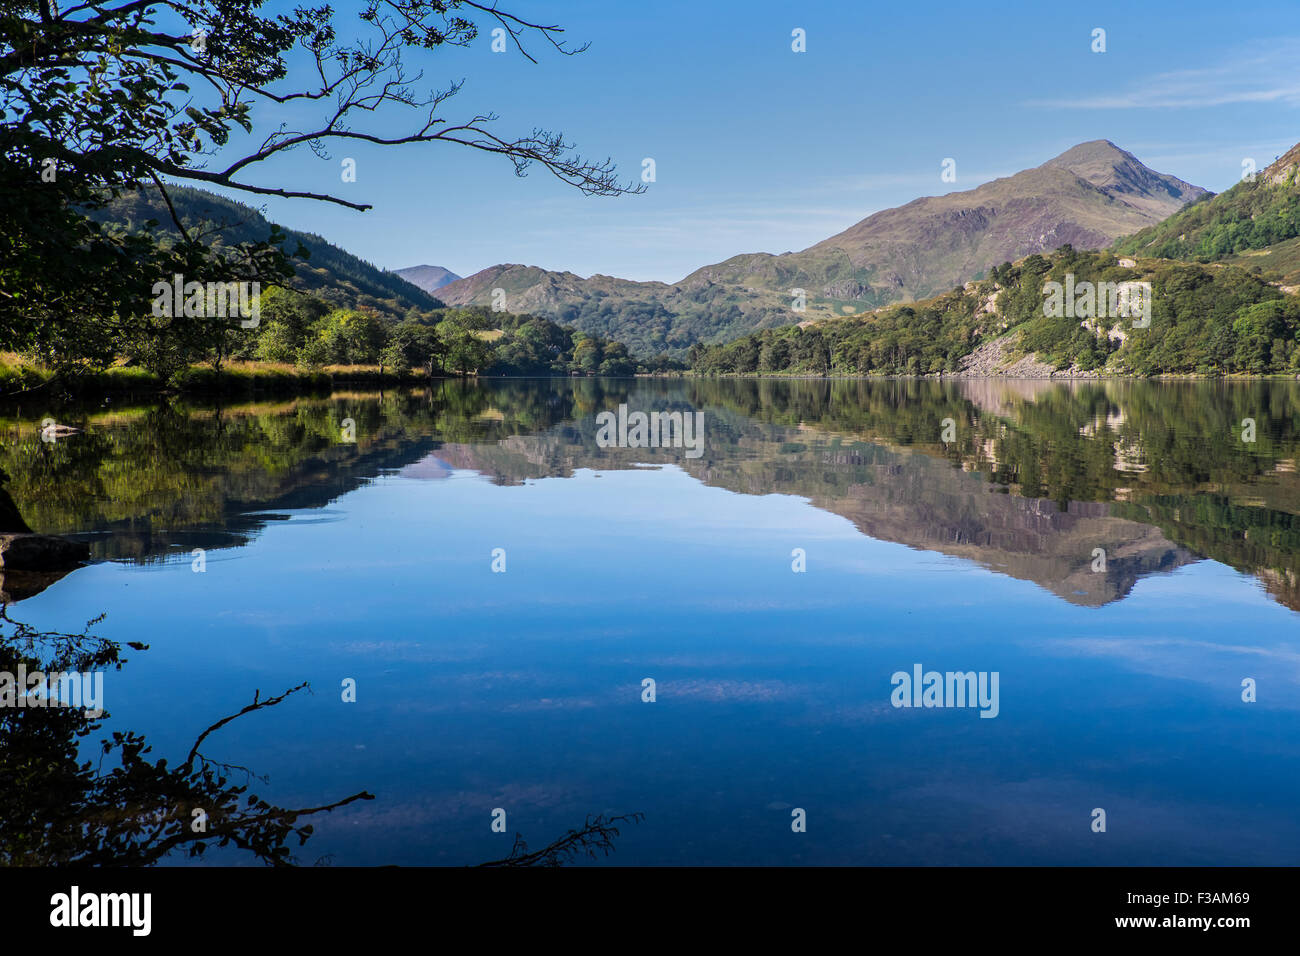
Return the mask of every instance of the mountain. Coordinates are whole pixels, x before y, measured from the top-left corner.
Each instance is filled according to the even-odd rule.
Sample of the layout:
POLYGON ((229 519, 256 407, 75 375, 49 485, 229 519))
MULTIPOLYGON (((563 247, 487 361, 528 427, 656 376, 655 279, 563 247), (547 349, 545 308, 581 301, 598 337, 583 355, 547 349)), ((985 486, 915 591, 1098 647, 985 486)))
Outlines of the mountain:
POLYGON ((1252 182, 1243 180, 1221 194, 1195 204, 1164 221, 1116 243, 1116 251, 1127 254, 1210 262, 1226 261, 1241 265, 1278 283, 1293 286, 1300 284, 1300 143, 1256 175, 1252 182))
MULTIPOLYGON (((311 254, 307 260, 295 260, 296 276, 289 284, 302 291, 308 291, 341 307, 367 306, 387 315, 400 318, 410 309, 432 310, 443 304, 429 292, 396 274, 380 269, 318 236, 281 227, 288 238, 283 247, 291 255, 300 243, 311 254)), ((168 190, 177 214, 187 229, 204 235, 216 246, 266 240, 273 224, 254 208, 200 189, 172 186, 168 190)), ((159 232, 175 234, 172 218, 155 189, 128 194, 93 214, 96 219, 117 224, 131 231, 140 231, 148 220, 157 220, 159 232)))
POLYGON ((394 274, 399 276, 427 292, 432 293, 454 281, 463 278, 440 266, 421 265, 395 270, 394 274))
POLYGON ((585 279, 571 272, 555 272, 519 264, 496 265, 439 289, 439 297, 449 305, 493 305, 493 290, 502 290, 506 311, 534 313, 565 323, 585 332, 625 343, 634 356, 649 357, 665 353, 682 355, 695 341, 722 341, 756 329, 788 324, 794 317, 788 295, 704 282, 688 289, 659 282, 638 282, 597 274, 585 279))
POLYGON ((702 280, 784 290, 796 284, 823 298, 864 301, 877 305, 918 299, 948 291, 998 264, 1068 244, 1079 249, 1098 249, 1129 233, 1162 220, 1207 193, 1176 178, 1151 171, 1129 153, 1102 139, 1078 145, 1038 167, 964 191, 920 199, 876 214, 799 253, 742 255, 696 271, 681 282, 685 287, 702 280))
POLYGON ((842 232, 800 252, 743 254, 697 270, 677 283, 633 282, 600 275, 587 278, 520 265, 498 265, 438 290, 447 303, 490 305, 492 288, 505 290, 508 310, 533 311, 627 343, 634 352, 680 351, 696 341, 717 342, 759 329, 854 313, 943 293, 1003 262, 1070 244, 1077 249, 1097 249, 1159 221, 1209 194, 1205 190, 1151 169, 1106 139, 1081 144, 1039 166, 967 191, 925 198, 869 216, 842 232), (808 290, 808 312, 797 314, 790 309, 792 288, 808 290))

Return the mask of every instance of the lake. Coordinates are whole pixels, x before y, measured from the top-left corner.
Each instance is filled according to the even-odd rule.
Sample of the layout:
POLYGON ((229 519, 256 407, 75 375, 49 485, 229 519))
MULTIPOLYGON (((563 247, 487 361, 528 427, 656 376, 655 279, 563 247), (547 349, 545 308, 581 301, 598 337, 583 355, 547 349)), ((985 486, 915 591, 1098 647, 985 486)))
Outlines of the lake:
MULTIPOLYGON (((1300 390, 1295 383, 1207 383, 858 380, 551 379, 436 382, 430 390, 274 400, 221 407, 183 402, 3 411, 1 463, 13 501, 32 528, 90 542, 93 562, 65 575, 8 575, 9 617, 45 631, 92 633, 148 646, 104 674, 104 724, 83 738, 59 729, 61 761, 77 749, 102 779, 115 763, 94 745, 114 732, 135 734, 175 768, 206 728, 255 701, 310 686, 213 730, 201 754, 274 808, 315 808, 364 792, 374 797, 310 816, 313 832, 288 844, 300 864, 470 864, 507 857, 517 832, 536 851, 594 815, 644 815, 621 823, 608 864, 1295 864, 1300 845, 1300 390), (80 432, 42 442, 41 421, 50 414, 80 432)), ((25 833, 32 857, 57 862, 126 852, 100 833, 152 808, 137 792, 81 778, 71 812, 67 775, 31 763, 0 846, 25 833), (85 838, 54 838, 74 819, 85 838)), ((11 709, 4 718, 10 756, 46 747, 11 709)), ((204 853, 203 863, 256 864, 257 855, 236 842, 204 853)), ((190 864, 183 846, 158 861, 190 864)))

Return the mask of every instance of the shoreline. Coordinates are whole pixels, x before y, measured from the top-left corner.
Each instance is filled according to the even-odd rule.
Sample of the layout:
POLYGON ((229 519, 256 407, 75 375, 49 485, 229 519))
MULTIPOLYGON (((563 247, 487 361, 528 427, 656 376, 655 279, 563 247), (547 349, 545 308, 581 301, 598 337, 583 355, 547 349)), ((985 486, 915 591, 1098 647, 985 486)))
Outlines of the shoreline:
POLYGON ((25 365, 0 364, 0 405, 45 399, 52 401, 84 401, 88 399, 185 396, 303 395, 328 394, 341 388, 361 386, 382 388, 415 386, 432 381, 427 374, 417 372, 397 373, 374 366, 332 366, 317 370, 307 370, 273 363, 235 362, 217 371, 207 366, 192 366, 175 384, 165 384, 155 375, 138 367, 116 366, 105 370, 66 375, 25 365))
POLYGON ((369 366, 333 367, 312 371, 271 363, 234 363, 218 372, 208 367, 192 367, 177 384, 163 385, 155 375, 135 367, 119 367, 73 376, 64 376, 31 367, 0 364, 0 406, 44 400, 60 403, 102 399, 234 396, 320 396, 348 388, 416 388, 442 381, 495 381, 586 378, 627 379, 846 381, 955 381, 1067 383, 1098 382, 1300 382, 1300 374, 1245 375, 1241 374, 1163 373, 1151 376, 1066 372, 1051 374, 1004 374, 934 373, 922 375, 860 374, 757 373, 749 372, 696 373, 692 371, 637 373, 631 376, 569 375, 429 375, 424 372, 397 373, 369 366))

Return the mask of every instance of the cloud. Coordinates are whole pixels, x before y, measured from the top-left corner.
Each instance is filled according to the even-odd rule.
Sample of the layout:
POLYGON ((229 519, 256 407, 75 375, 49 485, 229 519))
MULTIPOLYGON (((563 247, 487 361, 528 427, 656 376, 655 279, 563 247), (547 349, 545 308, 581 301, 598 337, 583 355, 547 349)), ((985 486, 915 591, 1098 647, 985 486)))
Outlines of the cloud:
POLYGON ((1248 156, 1255 158, 1261 167, 1284 153, 1294 144, 1294 140, 1272 140, 1263 142, 1245 143, 1205 148, 1205 144, 1162 144, 1158 145, 1134 144, 1125 146, 1149 166, 1164 170, 1184 168, 1195 165, 1208 166, 1220 166, 1237 170, 1242 159, 1248 156))
POLYGON ((1061 109, 1119 110, 1124 109, 1190 109, 1254 103, 1300 106, 1300 79, 1295 75, 1294 65, 1300 58, 1300 39, 1283 37, 1245 47, 1223 63, 1211 67, 1160 73, 1142 80, 1123 91, 1073 98, 1028 101, 1027 106, 1061 109))
POLYGON ((824 180, 824 189, 835 193, 852 192, 868 192, 904 189, 914 190, 918 196, 930 196, 943 195, 950 192, 970 190, 993 180, 1011 176, 1016 171, 980 171, 972 172, 958 166, 960 177, 957 183, 944 183, 940 178, 940 160, 933 162, 933 168, 905 173, 874 173, 828 178, 824 180))

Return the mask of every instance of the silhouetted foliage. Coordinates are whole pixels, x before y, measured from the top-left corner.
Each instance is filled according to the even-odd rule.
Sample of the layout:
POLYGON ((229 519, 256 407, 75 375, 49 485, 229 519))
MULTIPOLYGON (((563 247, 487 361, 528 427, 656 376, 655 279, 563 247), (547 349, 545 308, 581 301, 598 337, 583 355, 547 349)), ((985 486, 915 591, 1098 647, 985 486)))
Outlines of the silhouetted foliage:
MULTIPOLYGON (((197 858, 211 847, 235 846, 268 865, 292 865, 292 841, 301 848, 314 832, 309 818, 373 796, 364 791, 320 806, 295 809, 280 808, 249 792, 252 771, 206 757, 198 748, 216 731, 241 716, 277 705, 308 685, 303 684, 266 699, 255 693, 252 703, 202 730, 183 762, 170 766, 166 758, 155 758, 144 734, 117 729, 94 745, 89 739, 101 728, 102 717, 88 716, 84 709, 64 706, 7 706, 0 709, 0 865, 148 866, 179 850, 197 858), (206 815, 201 825, 195 811, 206 815)), ((11 618, 6 607, 0 605, 0 672, 17 673, 22 664, 28 673, 81 673, 120 669, 126 662, 121 648, 148 649, 140 643, 120 643, 90 633, 102 618, 91 621, 81 633, 44 632, 11 618)))

